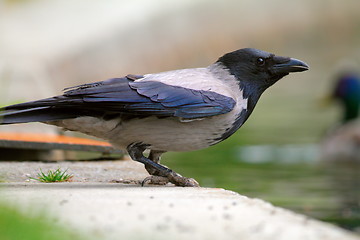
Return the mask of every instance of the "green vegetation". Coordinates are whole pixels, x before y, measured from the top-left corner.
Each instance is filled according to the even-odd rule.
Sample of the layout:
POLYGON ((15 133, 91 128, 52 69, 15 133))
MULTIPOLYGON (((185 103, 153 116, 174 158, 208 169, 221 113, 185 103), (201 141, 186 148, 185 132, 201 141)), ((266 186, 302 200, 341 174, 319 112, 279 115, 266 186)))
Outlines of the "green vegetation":
POLYGON ((70 232, 59 226, 53 224, 53 219, 51 222, 47 215, 43 214, 39 214, 34 216, 34 214, 23 214, 13 207, 10 207, 0 203, 0 239, 5 240, 18 240, 22 239, 31 240, 50 240, 77 239, 81 238, 75 234, 70 232))
POLYGON ((63 171, 59 168, 54 171, 53 170, 49 170, 46 174, 40 169, 40 173, 37 174, 37 178, 32 178, 32 179, 47 183, 52 182, 61 182, 68 181, 74 176, 70 174, 65 173, 67 172, 67 168, 65 171, 63 171))

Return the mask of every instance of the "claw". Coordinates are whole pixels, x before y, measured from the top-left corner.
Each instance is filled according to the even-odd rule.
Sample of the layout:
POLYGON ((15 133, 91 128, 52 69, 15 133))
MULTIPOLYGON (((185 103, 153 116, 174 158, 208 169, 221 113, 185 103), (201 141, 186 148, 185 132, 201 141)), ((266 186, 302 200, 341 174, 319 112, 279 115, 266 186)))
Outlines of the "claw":
POLYGON ((167 176, 168 180, 173 183, 177 186, 188 187, 198 187, 200 186, 198 182, 195 179, 191 178, 187 178, 180 175, 173 171, 172 172, 171 170, 167 176))
POLYGON ((183 177, 173 172, 174 173, 168 176, 169 177, 156 176, 152 175, 148 177, 147 177, 141 182, 141 186, 143 186, 148 182, 149 184, 160 185, 165 185, 170 182, 176 185, 176 186, 189 187, 198 187, 200 186, 198 182, 194 179, 193 178, 189 178, 183 177))
POLYGON ((185 179, 184 184, 184 185, 181 186, 188 187, 200 187, 199 183, 194 179, 192 178, 183 178, 185 179))
POLYGON ((161 185, 167 185, 165 184, 169 183, 169 179, 167 177, 157 176, 152 175, 148 177, 147 177, 141 182, 141 186, 143 186, 148 182, 150 183, 148 184, 161 185))

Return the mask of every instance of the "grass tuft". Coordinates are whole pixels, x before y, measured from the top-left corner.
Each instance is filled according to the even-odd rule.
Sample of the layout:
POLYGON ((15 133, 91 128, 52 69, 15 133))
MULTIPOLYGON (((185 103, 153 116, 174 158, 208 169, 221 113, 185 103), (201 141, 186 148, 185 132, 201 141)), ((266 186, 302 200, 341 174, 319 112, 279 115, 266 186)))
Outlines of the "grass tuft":
POLYGON ((47 182, 45 183, 54 182, 63 182, 68 181, 74 176, 66 173, 68 169, 67 169, 64 171, 63 171, 59 168, 55 170, 50 170, 46 173, 44 173, 40 168, 40 173, 37 174, 37 178, 30 178, 41 182, 47 182))

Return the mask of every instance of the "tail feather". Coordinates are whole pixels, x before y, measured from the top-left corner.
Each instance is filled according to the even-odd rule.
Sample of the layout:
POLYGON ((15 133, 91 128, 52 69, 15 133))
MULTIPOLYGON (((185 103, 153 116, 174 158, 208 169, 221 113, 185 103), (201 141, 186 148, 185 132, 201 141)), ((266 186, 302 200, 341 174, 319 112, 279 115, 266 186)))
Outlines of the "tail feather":
POLYGON ((21 123, 34 122, 45 122, 50 121, 61 120, 78 117, 79 113, 78 112, 70 111, 66 109, 46 107, 37 107, 33 108, 19 110, 15 110, 7 111, 0 112, 0 125, 9 124, 21 123))
POLYGON ((4 124, 8 124, 32 122, 43 122, 68 119, 84 116, 102 117, 107 114, 125 112, 125 108, 128 100, 135 101, 139 98, 143 100, 145 97, 138 95, 136 91, 131 88, 128 84, 130 80, 133 81, 133 79, 127 78, 117 78, 99 82, 82 85, 66 89, 67 91, 62 95, 39 100, 16 104, 0 108, 0 125, 4 124), (120 97, 116 95, 113 99, 106 95, 108 95, 114 92, 122 96, 120 97), (104 106, 104 102, 106 102, 105 108, 104 106), (104 97, 101 95, 105 93, 104 97))
POLYGON ((35 108, 42 107, 58 107, 65 106, 63 105, 69 106, 73 105, 77 103, 81 103, 83 99, 75 98, 71 98, 63 96, 57 96, 53 97, 39 100, 21 103, 8 106, 5 107, 1 109, 0 110, 18 110, 35 108))

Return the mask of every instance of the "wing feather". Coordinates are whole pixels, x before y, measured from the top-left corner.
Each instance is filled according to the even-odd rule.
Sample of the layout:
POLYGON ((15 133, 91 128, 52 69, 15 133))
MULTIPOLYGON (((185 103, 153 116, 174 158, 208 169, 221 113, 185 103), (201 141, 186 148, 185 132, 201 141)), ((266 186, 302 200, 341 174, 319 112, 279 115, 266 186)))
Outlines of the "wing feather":
POLYGON ((4 111, 0 113, 0 118, 3 118, 3 124, 16 122, 45 121, 73 118, 81 116, 96 115, 103 115, 109 113, 123 113, 133 115, 171 117, 178 117, 188 119, 204 118, 227 113, 231 111, 235 105, 235 100, 231 98, 211 91, 197 90, 164 84, 165 83, 154 81, 135 81, 131 78, 123 77, 125 78, 115 78, 100 82, 82 85, 72 88, 64 89, 66 90, 63 95, 36 101, 13 105, 3 108, 4 111), (11 118, 16 119, 12 122, 11 118))

